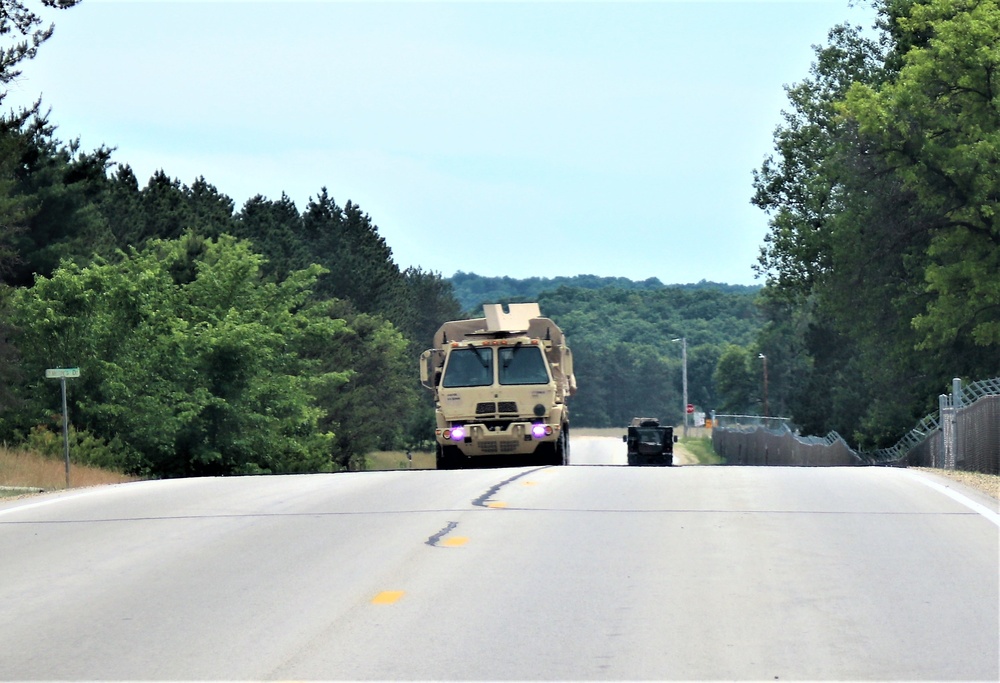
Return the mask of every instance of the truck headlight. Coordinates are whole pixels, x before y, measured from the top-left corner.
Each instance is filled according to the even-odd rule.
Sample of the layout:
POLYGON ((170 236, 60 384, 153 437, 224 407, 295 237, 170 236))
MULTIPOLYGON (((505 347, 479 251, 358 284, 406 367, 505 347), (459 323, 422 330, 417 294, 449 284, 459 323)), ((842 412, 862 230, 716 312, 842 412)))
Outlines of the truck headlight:
POLYGON ((465 428, 460 425, 451 428, 451 430, 447 430, 443 433, 446 440, 459 441, 463 441, 466 435, 465 428))
POLYGON ((538 424, 533 424, 531 430, 532 436, 537 439, 541 439, 552 434, 552 428, 550 425, 538 424))

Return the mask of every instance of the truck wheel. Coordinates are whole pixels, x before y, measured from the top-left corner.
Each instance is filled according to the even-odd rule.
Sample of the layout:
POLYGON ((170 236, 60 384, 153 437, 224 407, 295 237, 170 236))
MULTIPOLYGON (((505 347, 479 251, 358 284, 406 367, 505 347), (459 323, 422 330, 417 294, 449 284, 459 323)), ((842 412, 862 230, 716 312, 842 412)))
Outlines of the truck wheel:
POLYGON ((438 443, 436 453, 436 468, 439 470, 444 470, 459 469, 461 465, 460 458, 460 453, 457 447, 453 446, 443 446, 438 443))
POLYGON ((560 464, 567 467, 570 463, 570 450, 569 427, 568 425, 563 425, 560 439, 559 456, 560 464))

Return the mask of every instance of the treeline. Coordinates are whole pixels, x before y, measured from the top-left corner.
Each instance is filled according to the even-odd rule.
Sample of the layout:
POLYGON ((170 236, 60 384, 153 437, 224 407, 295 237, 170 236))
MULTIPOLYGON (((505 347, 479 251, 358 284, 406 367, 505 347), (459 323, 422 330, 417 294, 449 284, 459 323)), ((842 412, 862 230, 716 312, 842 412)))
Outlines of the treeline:
MULTIPOLYGON (((398 447, 426 437, 431 417, 428 402, 415 377, 415 358, 442 320, 460 317, 460 306, 441 276, 415 268, 400 270, 370 217, 355 204, 338 205, 324 187, 301 211, 286 195, 276 200, 257 195, 240 207, 201 177, 188 186, 159 170, 142 186, 128 164, 116 163, 109 147, 88 151, 57 139, 54 126, 39 105, 0 116, 0 441, 50 448, 59 429, 59 384, 44 377, 47 368, 80 367, 81 377, 68 382, 75 455, 85 460, 151 476, 322 471, 362 466, 364 454, 374 449, 398 447)), ((0 0, 0 34, 15 42, 0 48, 0 105, 10 82, 50 34, 37 14, 15 0, 0 0)), ((63 9, 77 4, 71 0, 44 3, 63 9)))
POLYGON ((44 379, 46 367, 81 367, 81 379, 70 382, 71 411, 77 440, 88 443, 88 457, 152 476, 329 470, 357 466, 373 448, 401 447, 427 431, 427 404, 414 378, 414 357, 442 320, 460 316, 460 308, 441 276, 418 269, 399 270, 371 218, 351 201, 341 208, 324 188, 300 211, 286 195, 275 201, 257 195, 235 211, 233 201, 200 177, 190 187, 160 171, 142 188, 128 165, 115 165, 107 148, 87 153, 56 139, 52 125, 36 110, 0 118, 0 232, 4 319, 1 360, 0 440, 46 442, 58 401, 58 384, 44 379))
MULTIPOLYGON (((480 308, 482 304, 504 301, 536 301, 541 293, 564 287, 587 289, 597 289, 612 288, 628 290, 658 290, 667 287, 656 277, 638 281, 622 277, 603 277, 591 275, 518 278, 506 277, 490 277, 459 271, 447 280, 451 283, 456 297, 465 310, 474 311, 480 308)), ((757 292, 761 287, 717 283, 704 281, 698 283, 669 285, 674 288, 701 290, 706 289, 737 293, 757 292)))
MULTIPOLYGON (((574 346, 580 390, 574 408, 575 426, 620 426, 638 414, 681 420, 681 345, 670 339, 687 338, 690 400, 707 410, 717 401, 712 374, 728 342, 749 344, 761 323, 752 302, 758 290, 710 283, 668 288, 655 279, 637 283, 623 278, 486 278, 460 273, 450 280, 418 268, 400 270, 372 218, 350 200, 341 207, 324 188, 301 209, 289 198, 252 197, 240 207, 201 176, 188 185, 160 170, 144 183, 106 147, 88 151, 59 139, 47 115, 37 106, 0 117, 0 441, 59 452, 59 383, 45 378, 47 368, 80 367, 80 377, 69 381, 72 451, 79 460, 154 477, 328 471, 363 466, 364 455, 374 449, 410 447, 431 437, 434 422, 428 394, 418 386, 416 360, 442 322, 480 313, 480 303, 531 299, 565 328, 574 346)), ((18 30, 9 20, 0 13, 2 34, 18 30)), ((5 57, 0 53, 0 70, 15 64, 5 57)), ((6 10, 19 4, 0 0, 6 10)))
POLYGON ((585 275, 571 277, 535 278, 486 277, 460 272, 448 279, 470 317, 482 317, 482 303, 539 302, 543 315, 552 318, 566 334, 573 352, 578 390, 571 403, 572 425, 590 427, 621 427, 636 416, 651 416, 679 425, 683 418, 683 346, 687 349, 688 401, 701 412, 742 410, 757 413, 764 411, 763 374, 757 371, 734 401, 725 370, 719 375, 719 362, 753 345, 765 322, 757 301, 761 287, 708 283, 666 286, 654 278, 643 281, 585 275))
MULTIPOLYGON (((574 356, 575 371, 579 388, 571 406, 573 425, 600 427, 624 426, 635 416, 651 416, 678 425, 683 418, 682 353, 686 342, 689 403, 706 412, 722 408, 724 398, 717 389, 715 375, 720 360, 732 345, 750 345, 763 325, 754 291, 728 291, 726 287, 688 289, 673 286, 654 290, 629 290, 616 288, 590 289, 562 287, 537 296, 544 314, 554 319, 567 334, 574 356)), ((761 398, 761 381, 756 381, 753 397, 761 398)))
POLYGON ((836 430, 864 448, 889 445, 932 409, 952 378, 981 379, 1000 375, 1000 53, 1000 9, 996 0, 878 0, 878 35, 845 25, 833 28, 827 45, 819 47, 809 77, 787 89, 789 107, 775 136, 775 150, 756 173, 754 203, 769 213, 770 229, 757 266, 768 282, 763 295, 767 323, 756 343, 730 353, 721 372, 734 400, 759 371, 758 354, 765 354, 770 367, 772 413, 789 414, 812 434, 836 430))

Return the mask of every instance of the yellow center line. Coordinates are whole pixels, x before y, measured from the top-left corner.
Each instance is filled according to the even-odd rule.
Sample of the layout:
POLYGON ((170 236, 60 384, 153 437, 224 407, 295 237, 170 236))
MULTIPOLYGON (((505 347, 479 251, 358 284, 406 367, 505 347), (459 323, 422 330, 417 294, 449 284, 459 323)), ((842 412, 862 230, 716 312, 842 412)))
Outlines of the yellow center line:
POLYGON ((526 481, 521 483, 524 486, 533 486, 537 485, 537 482, 533 481, 526 481))
POLYGON ((383 605, 388 605, 396 603, 404 595, 404 591, 383 591, 375 596, 372 600, 372 604, 383 605))
POLYGON ((457 547, 465 545, 469 541, 468 537, 455 536, 457 537, 451 537, 443 540, 441 545, 448 547, 457 547))
POLYGON ((507 503, 499 501, 492 502, 488 502, 485 507, 497 509, 507 508, 507 503))

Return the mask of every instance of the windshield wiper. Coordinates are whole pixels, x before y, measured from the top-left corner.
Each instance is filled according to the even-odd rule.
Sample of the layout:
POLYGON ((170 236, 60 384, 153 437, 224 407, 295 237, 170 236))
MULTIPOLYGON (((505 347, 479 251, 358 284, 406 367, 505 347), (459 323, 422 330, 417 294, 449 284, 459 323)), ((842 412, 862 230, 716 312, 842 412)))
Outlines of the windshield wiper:
MULTIPOLYGON (((489 369, 489 361, 484 356, 480 354, 480 349, 476 349, 470 346, 470 350, 480 363, 484 369, 489 369)), ((489 354, 489 349, 486 349, 488 352, 489 354)))
POLYGON ((509 355, 505 360, 502 367, 506 370, 513 359, 517 351, 522 346, 523 342, 519 341, 513 346, 512 351, 509 355))

